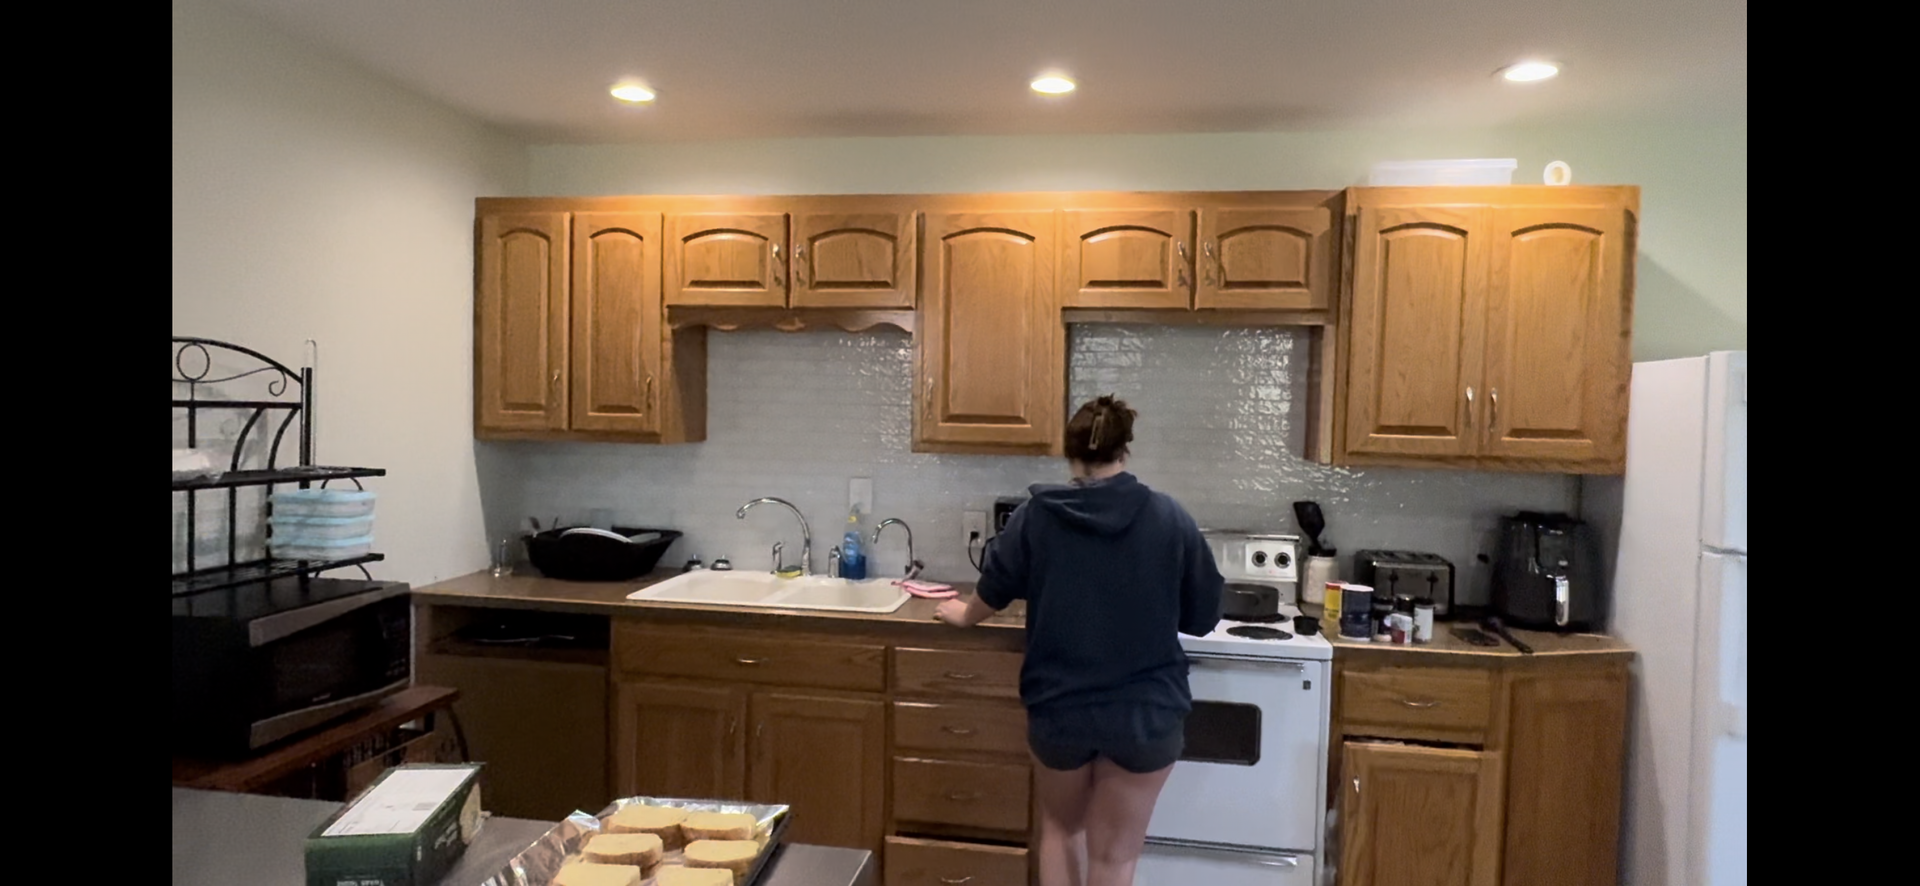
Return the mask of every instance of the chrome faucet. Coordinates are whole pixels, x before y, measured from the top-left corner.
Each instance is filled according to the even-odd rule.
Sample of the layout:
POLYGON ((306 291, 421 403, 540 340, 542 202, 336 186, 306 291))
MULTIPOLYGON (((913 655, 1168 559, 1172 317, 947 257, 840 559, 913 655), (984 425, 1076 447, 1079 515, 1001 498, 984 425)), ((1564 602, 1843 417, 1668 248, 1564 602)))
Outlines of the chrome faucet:
POLYGON ((907 535, 908 563, 905 572, 907 577, 912 578, 925 566, 915 558, 912 530, 906 522, 897 518, 889 518, 880 522, 876 527, 872 535, 872 544, 877 545, 880 539, 881 533, 886 526, 894 524, 900 525, 907 535))
MULTIPOLYGON (((757 505, 768 503, 780 504, 790 510, 799 522, 802 534, 801 570, 804 575, 812 576, 811 561, 811 535, 807 522, 797 507, 785 500, 774 497, 762 497, 750 501, 742 505, 736 512, 736 519, 745 519, 748 510, 757 505)), ((776 572, 780 565, 776 562, 776 572)))

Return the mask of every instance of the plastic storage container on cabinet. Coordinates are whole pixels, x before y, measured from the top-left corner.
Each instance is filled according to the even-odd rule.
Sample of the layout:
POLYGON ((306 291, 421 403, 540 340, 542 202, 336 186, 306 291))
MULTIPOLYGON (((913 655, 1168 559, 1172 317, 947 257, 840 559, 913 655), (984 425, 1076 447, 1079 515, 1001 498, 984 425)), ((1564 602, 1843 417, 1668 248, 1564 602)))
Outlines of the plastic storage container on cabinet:
POLYGON ((1510 185, 1513 173, 1517 166, 1516 159, 1462 159, 1454 160, 1389 161, 1373 164, 1369 180, 1369 186, 1425 186, 1510 185))
POLYGON ((373 514, 375 506, 375 493, 369 491, 316 488, 276 491, 270 496, 275 517, 336 518, 367 517, 373 514))

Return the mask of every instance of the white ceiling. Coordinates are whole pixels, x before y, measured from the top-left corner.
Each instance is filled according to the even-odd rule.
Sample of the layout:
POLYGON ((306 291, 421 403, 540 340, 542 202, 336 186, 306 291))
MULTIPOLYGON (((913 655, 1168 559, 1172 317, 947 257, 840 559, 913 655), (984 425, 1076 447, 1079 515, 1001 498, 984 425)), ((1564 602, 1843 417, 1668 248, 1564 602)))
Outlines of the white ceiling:
POLYGON ((946 0, 224 0, 291 34, 482 119, 542 141, 626 141, 795 136, 1207 132, 1409 126, 1487 126, 1655 115, 1744 120, 1746 97, 1746 2, 1737 0, 946 0), (1529 55, 1562 62, 1560 78, 1516 86, 1491 75, 1496 68, 1529 55), (1029 78, 1056 67, 1080 81, 1078 92, 1051 100, 1028 91, 1029 78), (660 94, 651 106, 621 106, 606 93, 614 80, 639 77, 660 94))

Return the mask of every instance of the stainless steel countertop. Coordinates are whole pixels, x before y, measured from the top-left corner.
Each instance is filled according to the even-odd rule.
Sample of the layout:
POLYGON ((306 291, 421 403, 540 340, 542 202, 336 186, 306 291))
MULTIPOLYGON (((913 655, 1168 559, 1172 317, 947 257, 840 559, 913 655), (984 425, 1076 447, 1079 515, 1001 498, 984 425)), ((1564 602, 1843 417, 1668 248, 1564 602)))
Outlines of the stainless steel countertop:
MULTIPOLYGON (((174 788, 172 799, 172 885, 183 886, 305 886, 304 840, 340 803, 174 788)), ((770 864, 759 886, 879 886, 876 867, 868 851, 787 843, 770 864)), ((543 835, 554 823, 493 817, 482 827, 481 832, 440 886, 473 886, 499 870, 507 860, 543 835)))

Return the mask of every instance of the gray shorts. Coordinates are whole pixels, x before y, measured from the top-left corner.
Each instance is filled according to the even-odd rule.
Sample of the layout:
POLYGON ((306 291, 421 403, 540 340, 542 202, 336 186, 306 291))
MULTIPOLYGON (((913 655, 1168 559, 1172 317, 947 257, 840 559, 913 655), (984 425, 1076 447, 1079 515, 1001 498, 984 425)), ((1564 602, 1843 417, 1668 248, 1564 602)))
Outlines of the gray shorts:
POLYGON ((1035 758, 1048 769, 1071 772, 1103 756, 1129 772, 1141 774, 1159 771, 1177 762, 1184 748, 1185 713, 1174 708, 1130 703, 1101 703, 1062 709, 1028 710, 1029 745, 1035 758))

